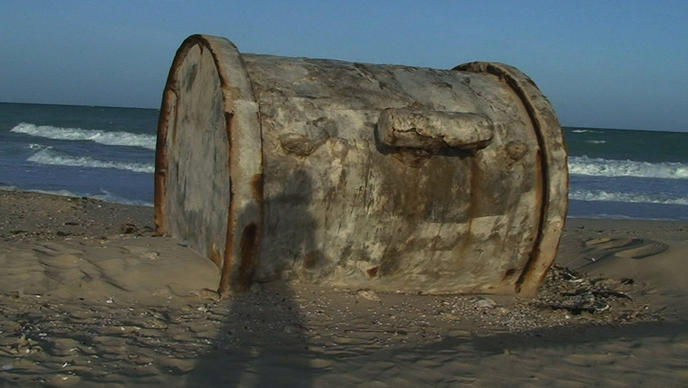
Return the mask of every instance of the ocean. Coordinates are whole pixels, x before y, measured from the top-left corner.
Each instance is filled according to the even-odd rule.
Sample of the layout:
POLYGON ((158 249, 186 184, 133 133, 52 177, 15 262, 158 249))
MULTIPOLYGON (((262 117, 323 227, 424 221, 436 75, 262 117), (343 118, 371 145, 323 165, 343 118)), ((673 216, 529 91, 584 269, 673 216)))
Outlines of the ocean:
MULTIPOLYGON (((148 109, 53 105, 0 103, 0 187, 88 197, 114 202, 152 206, 154 161, 158 110, 148 109)), ((569 217, 661 219, 688 220, 688 132, 672 132, 564 127, 569 154, 570 183, 569 188, 569 217)))

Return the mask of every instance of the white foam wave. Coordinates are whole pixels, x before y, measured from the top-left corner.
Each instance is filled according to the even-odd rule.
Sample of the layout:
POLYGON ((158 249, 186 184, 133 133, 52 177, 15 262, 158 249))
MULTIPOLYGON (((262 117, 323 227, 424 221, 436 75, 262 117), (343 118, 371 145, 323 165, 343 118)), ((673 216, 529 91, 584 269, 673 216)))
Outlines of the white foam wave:
POLYGON ((49 146, 47 146, 40 144, 32 143, 30 144, 29 144, 28 148, 32 150, 40 149, 49 148, 49 146))
POLYGON ((595 144, 605 144, 606 142, 606 140, 586 140, 586 143, 595 144))
POLYGON ((569 157, 569 173, 577 175, 602 176, 613 177, 627 176, 632 177, 654 178, 677 179, 688 179, 688 164, 676 162, 667 162, 655 163, 626 160, 611 160, 599 158, 590 158, 586 156, 569 157))
POLYGON ((40 164, 95 168, 108 168, 145 173, 153 173, 155 169, 153 164, 149 164, 128 162, 106 161, 94 159, 86 156, 77 157, 64 154, 54 151, 50 147, 37 152, 26 160, 40 164))
POLYGON ((585 129, 574 129, 570 131, 574 133, 598 133, 601 132, 597 130, 585 129))
POLYGON ((16 133, 20 133, 32 136, 41 137, 59 140, 82 141, 92 141, 101 144, 119 146, 131 146, 144 148, 154 150, 156 145, 156 137, 152 135, 138 134, 121 131, 110 131, 74 128, 66 128, 43 125, 38 125, 22 122, 11 129, 10 131, 16 133))
POLYGON ((688 197, 671 197, 660 194, 642 194, 615 192, 611 192, 600 190, 593 191, 583 190, 574 190, 569 193, 569 199, 573 200, 590 201, 620 202, 633 203, 673 204, 676 205, 688 205, 688 197))

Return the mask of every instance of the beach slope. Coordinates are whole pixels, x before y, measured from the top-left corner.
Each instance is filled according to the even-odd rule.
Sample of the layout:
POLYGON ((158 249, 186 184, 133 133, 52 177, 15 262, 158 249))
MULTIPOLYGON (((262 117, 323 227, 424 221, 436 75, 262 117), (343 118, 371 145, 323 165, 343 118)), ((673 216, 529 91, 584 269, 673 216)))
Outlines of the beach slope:
POLYGON ((254 285, 248 293, 221 298, 214 292, 220 276, 214 265, 188 248, 185 243, 152 233, 152 208, 121 205, 81 198, 61 197, 16 191, 0 191, 0 338, 0 381, 1 385, 102 386, 135 386, 152 384, 174 386, 334 386, 351 385, 378 386, 593 386, 688 386, 688 286, 684 275, 688 269, 688 223, 663 221, 568 219, 555 266, 535 299, 516 299, 512 296, 434 295, 374 292, 370 290, 335 290, 308 284, 274 282, 254 285))

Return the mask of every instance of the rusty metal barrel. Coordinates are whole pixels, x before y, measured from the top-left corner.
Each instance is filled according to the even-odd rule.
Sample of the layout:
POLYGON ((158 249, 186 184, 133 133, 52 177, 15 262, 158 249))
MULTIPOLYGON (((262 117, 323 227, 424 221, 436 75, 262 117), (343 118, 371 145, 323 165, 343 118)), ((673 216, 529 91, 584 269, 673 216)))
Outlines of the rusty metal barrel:
POLYGON ((245 289, 252 283, 283 279, 324 284, 335 287, 431 293, 534 293, 555 257, 567 210, 567 155, 559 123, 549 102, 528 77, 513 67, 499 63, 471 62, 448 70, 240 53, 228 39, 197 34, 186 39, 175 55, 164 91, 158 129, 155 180, 155 223, 157 231, 183 240, 222 269, 220 291, 245 289))

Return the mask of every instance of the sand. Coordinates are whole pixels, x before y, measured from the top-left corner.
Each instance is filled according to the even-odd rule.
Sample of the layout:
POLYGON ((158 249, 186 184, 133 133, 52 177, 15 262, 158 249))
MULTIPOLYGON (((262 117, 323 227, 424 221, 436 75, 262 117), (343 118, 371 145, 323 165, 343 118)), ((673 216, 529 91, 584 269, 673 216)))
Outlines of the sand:
POLYGON ((255 285, 248 293, 221 298, 214 292, 219 276, 214 265, 181 242, 152 233, 152 208, 111 204, 88 199, 61 197, 15 191, 0 191, 0 370, 0 382, 4 386, 218 386, 524 386, 688 386, 688 286, 688 223, 661 221, 568 219, 557 261, 536 299, 520 299, 509 296, 455 295, 426 295, 333 289, 305 284, 276 282, 255 285))

